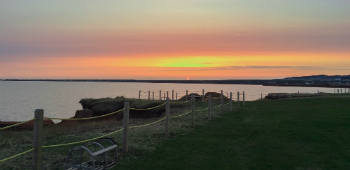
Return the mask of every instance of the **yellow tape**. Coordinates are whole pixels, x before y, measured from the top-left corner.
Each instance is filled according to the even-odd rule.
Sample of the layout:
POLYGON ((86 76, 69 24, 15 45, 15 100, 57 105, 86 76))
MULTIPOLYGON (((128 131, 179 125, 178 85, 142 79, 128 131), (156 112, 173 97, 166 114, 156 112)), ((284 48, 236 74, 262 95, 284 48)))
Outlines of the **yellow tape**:
POLYGON ((192 112, 192 110, 184 114, 176 116, 171 116, 172 118, 179 117, 186 115, 192 112))
POLYGON ((157 108, 162 106, 166 104, 167 103, 165 103, 161 104, 161 105, 150 108, 143 109, 131 108, 129 109, 132 110, 149 110, 157 108))
POLYGON ((8 160, 22 155, 32 151, 36 149, 33 148, 31 149, 16 155, 10 157, 2 160, 0 160, 0 162, 3 162, 8 160))
POLYGON ((88 118, 72 118, 68 119, 64 118, 57 118, 45 117, 43 118, 49 119, 64 120, 85 120, 98 118, 108 116, 119 112, 125 110, 125 108, 124 108, 122 109, 121 109, 117 111, 107 114, 99 116, 92 117, 88 118))
POLYGON ((64 146, 76 144, 81 143, 87 142, 101 138, 111 135, 120 131, 124 129, 123 127, 122 129, 120 129, 118 130, 105 135, 101 136, 86 140, 75 142, 63 144, 51 145, 47 146, 43 146, 42 148, 46 148, 55 147, 64 146))
POLYGON ((7 129, 12 127, 20 125, 25 123, 28 122, 35 120, 35 118, 33 119, 22 122, 12 125, 1 128, 0 129, 1 130, 7 129))

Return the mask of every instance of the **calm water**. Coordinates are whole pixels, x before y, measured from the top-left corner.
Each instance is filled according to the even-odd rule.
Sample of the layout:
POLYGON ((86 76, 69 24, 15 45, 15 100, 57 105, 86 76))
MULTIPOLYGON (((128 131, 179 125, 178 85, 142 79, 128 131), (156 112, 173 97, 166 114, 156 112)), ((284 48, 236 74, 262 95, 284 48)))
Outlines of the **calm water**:
POLYGON ((165 84, 149 83, 133 83, 99 82, 16 82, 0 81, 0 121, 23 121, 33 118, 35 108, 36 109, 44 109, 44 115, 50 117, 68 118, 74 116, 76 110, 83 109, 79 103, 82 98, 97 98, 123 96, 131 98, 138 98, 140 89, 142 92, 141 98, 147 99, 148 91, 151 91, 151 100, 152 98, 152 91, 155 91, 155 98, 159 100, 159 90, 162 90, 162 97, 165 91, 169 91, 169 96, 171 99, 171 90, 175 90, 179 98, 184 95, 186 90, 190 92, 196 92, 201 94, 203 88, 206 91, 219 92, 223 90, 225 95, 228 95, 230 91, 234 93, 233 98, 236 98, 237 91, 241 92, 245 91, 247 101, 259 99, 261 93, 265 94, 269 93, 278 92, 293 93, 298 91, 302 92, 315 93, 318 89, 321 92, 326 92, 333 93, 335 89, 331 88, 305 87, 274 87, 255 85, 234 85, 212 84, 173 84, 169 83, 165 84))

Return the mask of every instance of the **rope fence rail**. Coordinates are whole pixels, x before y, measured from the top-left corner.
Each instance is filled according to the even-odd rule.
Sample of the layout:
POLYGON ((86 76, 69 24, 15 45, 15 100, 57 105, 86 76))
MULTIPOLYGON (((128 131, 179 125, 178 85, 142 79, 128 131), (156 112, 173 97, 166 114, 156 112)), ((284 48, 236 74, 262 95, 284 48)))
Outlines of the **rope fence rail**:
POLYGON ((184 102, 169 102, 172 104, 181 104, 186 103, 191 101, 189 100, 188 100, 184 102))
POLYGON ((131 110, 149 110, 157 108, 162 106, 166 104, 167 103, 164 103, 162 104, 154 107, 142 109, 132 108, 128 108, 131 110))
POLYGON ((0 129, 0 130, 4 130, 9 128, 17 126, 31 121, 36 120, 34 119, 36 118, 25 121, 15 124, 1 128, 0 129))
POLYGON ((131 128, 138 128, 148 126, 156 123, 161 122, 161 121, 166 119, 166 117, 163 118, 154 122, 143 125, 136 126, 128 127, 131 128))
MULTIPOLYGON (((125 127, 125 120, 123 120, 123 125, 124 127, 113 132, 100 136, 89 139, 74 142, 57 144, 43 146, 41 141, 40 144, 36 144, 34 148, 28 150, 5 159, 0 160, 0 163, 14 158, 33 151, 33 153, 40 153, 42 148, 50 148, 64 146, 72 145, 89 142, 95 140, 109 136, 124 130, 123 136, 125 136, 125 133, 129 133, 127 129, 131 129, 144 127, 152 125, 160 122, 166 120, 165 127, 166 125, 166 136, 169 137, 169 118, 175 118, 187 115, 192 113, 192 127, 194 120, 194 113, 208 110, 208 118, 210 121, 211 99, 221 99, 221 104, 217 106, 214 106, 214 108, 223 107, 221 106, 229 104, 233 102, 232 97, 230 98, 230 102, 224 104, 222 103, 224 96, 210 98, 210 95, 206 96, 206 100, 202 95, 202 101, 208 101, 209 107, 202 109, 196 110, 195 107, 196 100, 195 100, 197 96, 193 95, 189 96, 187 91, 186 95, 186 99, 190 99, 183 102, 169 102, 169 97, 167 94, 167 101, 157 106, 143 109, 134 108, 130 108, 128 102, 124 102, 124 108, 104 115, 86 118, 69 118, 71 119, 64 118, 44 117, 43 114, 44 114, 42 109, 38 109, 35 112, 36 118, 9 126, 0 128, 0 130, 6 129, 20 125, 34 120, 34 129, 38 129, 33 131, 34 136, 38 136, 33 138, 33 142, 38 140, 42 140, 43 136, 42 131, 42 119, 70 120, 87 120, 99 118, 112 115, 120 112, 124 111, 124 119, 129 119, 129 110, 149 110, 158 108, 162 106, 166 105, 165 112, 166 112, 166 116, 160 119, 153 122, 142 125, 133 126, 129 127, 128 122, 125 127), (170 104, 182 104, 191 102, 191 110, 185 113, 179 115, 173 116, 169 116, 170 108, 170 104), (37 115, 41 115, 42 116, 37 117, 37 115), (40 152, 37 151, 39 147, 40 152), (41 113, 39 114, 39 110, 41 113)), ((124 141, 125 141, 123 137, 123 153, 124 151, 124 141)), ((33 155, 33 164, 36 157, 35 159, 33 155)), ((148 99, 150 99, 150 95, 148 95, 148 99)), ((221 108, 221 115, 223 111, 221 108)), ((39 165, 34 167, 40 167, 39 165)), ((146 91, 142 93, 147 93, 146 91)), ((37 164, 41 163, 34 163, 37 164)), ((204 95, 204 89, 203 92, 204 95)))
POLYGON ((63 120, 86 120, 99 118, 104 117, 115 114, 124 110, 126 109, 124 108, 117 111, 113 112, 111 112, 111 113, 99 116, 92 117, 88 118, 60 118, 44 117, 44 118, 48 119, 63 120))
POLYGON ((55 147, 64 146, 76 144, 87 142, 88 142, 99 139, 99 138, 103 138, 104 137, 109 136, 118 132, 124 129, 123 127, 122 129, 120 129, 118 130, 105 135, 89 139, 81 141, 74 142, 62 144, 50 145, 46 146, 42 146, 42 148, 48 148, 55 147))
POLYGON ((170 116, 173 118, 180 117, 188 114, 192 112, 192 110, 188 112, 180 115, 174 116, 170 116))
POLYGON ((197 111, 204 111, 209 109, 209 107, 204 109, 198 110, 194 110, 197 111))
POLYGON ((14 158, 25 154, 34 150, 35 150, 35 148, 31 148, 33 149, 30 149, 21 153, 15 155, 4 159, 0 160, 0 162, 3 162, 14 158))

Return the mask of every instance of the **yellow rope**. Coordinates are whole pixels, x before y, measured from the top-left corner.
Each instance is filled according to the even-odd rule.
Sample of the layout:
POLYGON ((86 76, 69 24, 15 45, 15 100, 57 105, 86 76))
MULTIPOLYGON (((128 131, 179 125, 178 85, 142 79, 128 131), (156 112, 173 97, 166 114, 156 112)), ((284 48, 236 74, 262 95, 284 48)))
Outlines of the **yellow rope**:
POLYGON ((192 100, 188 100, 185 102, 169 102, 172 104, 181 104, 186 103, 192 100))
MULTIPOLYGON (((101 138, 111 135, 120 131, 124 129, 123 127, 122 129, 120 129, 116 131, 110 133, 99 137, 96 137, 94 138, 81 141, 69 143, 63 144, 51 145, 47 146, 43 146, 43 148, 57 147, 62 146, 71 145, 81 143, 87 142, 101 138)), ((142 127, 154 124, 159 122, 165 119, 167 117, 163 118, 157 121, 144 125, 129 127, 130 128, 135 128, 142 127)))
POLYGON ((36 149, 33 148, 31 149, 26 151, 18 154, 5 159, 1 160, 0 161, 1 162, 7 161, 8 160, 22 155, 32 151, 36 149))
POLYGON ((136 128, 148 126, 159 122, 167 118, 165 117, 159 120, 148 124, 136 126, 128 127, 131 129, 132 128, 136 128))
POLYGON ((208 106, 208 108, 200 110, 195 110, 198 111, 204 111, 210 108, 208 106))
POLYGON ((171 116, 172 118, 179 117, 186 115, 192 112, 192 110, 184 114, 176 116, 171 116))
POLYGON ((219 107, 223 104, 221 104, 215 107, 219 107))
POLYGON ((12 125, 1 128, 0 129, 1 130, 7 129, 12 127, 20 125, 25 123, 28 122, 35 120, 35 118, 33 119, 22 122, 12 125))
POLYGON ((129 109, 132 110, 149 110, 157 108, 162 106, 166 104, 167 103, 165 103, 161 104, 161 105, 150 108, 143 109, 131 108, 129 109))
POLYGON ((45 117, 43 118, 49 119, 64 120, 85 120, 98 118, 108 116, 119 112, 125 110, 125 108, 124 108, 122 109, 121 109, 117 111, 107 114, 99 116, 92 117, 88 118, 69 118, 71 119, 63 118, 57 118, 45 117))
POLYGON ((55 147, 64 146, 76 144, 81 143, 87 142, 101 138, 111 135, 120 131, 124 129, 123 127, 122 129, 120 129, 116 131, 110 133, 99 137, 96 137, 94 138, 81 141, 69 143, 63 144, 51 145, 47 146, 43 146, 42 148, 46 148, 55 147))

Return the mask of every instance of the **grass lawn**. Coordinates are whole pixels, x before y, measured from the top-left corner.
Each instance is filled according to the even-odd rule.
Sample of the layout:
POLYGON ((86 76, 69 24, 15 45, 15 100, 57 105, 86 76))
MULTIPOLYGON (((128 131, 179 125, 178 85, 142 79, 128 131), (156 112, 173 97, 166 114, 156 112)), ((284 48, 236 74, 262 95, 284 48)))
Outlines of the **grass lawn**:
POLYGON ((246 102, 246 107, 237 111, 233 112, 226 111, 223 116, 214 118, 211 122, 204 125, 197 125, 193 131, 189 131, 184 134, 173 134, 176 136, 160 143, 153 151, 140 154, 136 153, 137 154, 127 161, 121 161, 120 165, 114 168, 119 170, 134 169, 156 169, 179 170, 198 169, 202 170, 209 169, 236 169, 241 170, 248 169, 303 170, 350 169, 350 98, 312 98, 308 99, 295 99, 283 100, 246 102))

